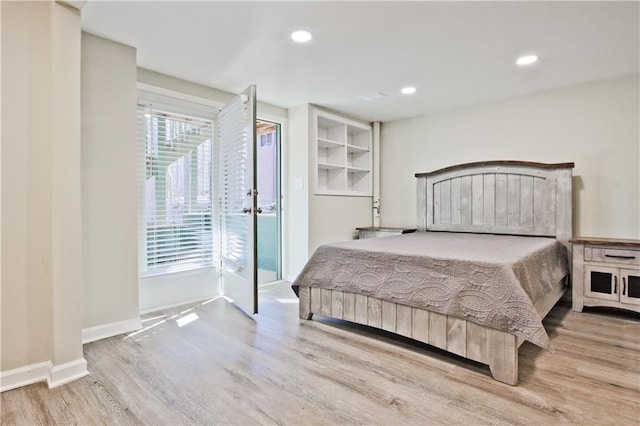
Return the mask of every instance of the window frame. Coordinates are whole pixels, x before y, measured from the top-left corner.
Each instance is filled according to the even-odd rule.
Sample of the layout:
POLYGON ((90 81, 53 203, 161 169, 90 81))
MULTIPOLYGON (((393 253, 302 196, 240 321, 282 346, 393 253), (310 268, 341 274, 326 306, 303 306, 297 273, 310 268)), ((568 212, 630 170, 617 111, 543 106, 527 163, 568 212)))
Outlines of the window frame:
MULTIPOLYGON (((160 111, 180 117, 211 121, 211 152, 212 152, 216 137, 217 115, 222 104, 219 103, 139 83, 137 87, 137 102, 136 125, 138 129, 136 139, 136 145, 138 149, 137 163, 138 175, 138 252, 139 278, 145 278, 201 269, 212 268, 218 268, 217 255, 212 246, 212 253, 211 262, 172 262, 162 265, 149 265, 148 253, 147 204, 146 176, 147 168, 147 141, 141 128, 141 108, 150 106, 153 111, 160 111)), ((198 158, 192 158, 191 172, 196 174, 196 186, 199 182, 198 169, 198 158)), ((198 208, 198 191, 196 187, 196 193, 190 194, 189 201, 190 207, 198 208)), ((211 232, 213 237, 213 219, 211 215, 211 232)), ((213 194, 210 191, 212 205, 214 201, 213 194)), ((210 208, 210 216, 214 209, 210 208)), ((210 183, 213 177, 209 175, 210 183)), ((209 173, 213 172, 212 166, 209 173)))

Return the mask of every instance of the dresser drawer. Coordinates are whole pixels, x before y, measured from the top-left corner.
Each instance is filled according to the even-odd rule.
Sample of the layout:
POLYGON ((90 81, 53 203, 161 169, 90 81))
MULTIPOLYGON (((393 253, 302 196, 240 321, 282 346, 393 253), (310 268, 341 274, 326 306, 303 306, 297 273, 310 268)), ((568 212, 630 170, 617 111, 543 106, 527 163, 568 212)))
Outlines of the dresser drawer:
POLYGON ((586 247, 584 253, 584 260, 587 261, 602 262, 624 264, 640 265, 640 251, 634 250, 594 247, 586 247))

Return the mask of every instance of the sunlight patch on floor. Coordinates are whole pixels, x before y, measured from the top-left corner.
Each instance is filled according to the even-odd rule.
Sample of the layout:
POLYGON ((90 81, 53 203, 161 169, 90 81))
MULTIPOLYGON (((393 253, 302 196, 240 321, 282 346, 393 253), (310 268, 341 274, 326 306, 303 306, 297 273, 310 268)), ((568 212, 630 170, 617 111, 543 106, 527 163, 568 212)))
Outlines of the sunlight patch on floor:
POLYGON ((189 314, 176 320, 178 327, 182 327, 190 323, 199 319, 199 318, 196 313, 191 313, 189 314))
POLYGON ((300 301, 296 298, 276 298, 276 299, 279 303, 286 304, 298 304, 299 302, 300 301))

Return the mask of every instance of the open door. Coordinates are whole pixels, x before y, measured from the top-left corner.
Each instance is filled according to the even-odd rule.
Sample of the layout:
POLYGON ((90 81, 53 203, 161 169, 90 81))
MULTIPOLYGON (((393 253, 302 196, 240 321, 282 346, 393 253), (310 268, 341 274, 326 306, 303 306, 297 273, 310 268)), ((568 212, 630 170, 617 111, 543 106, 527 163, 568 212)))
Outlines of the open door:
POLYGON ((217 143, 214 152, 214 166, 216 170, 213 180, 214 194, 218 195, 218 203, 214 206, 213 219, 213 227, 220 231, 216 242, 219 246, 223 293, 234 301, 236 305, 248 313, 254 314, 258 313, 257 266, 257 252, 256 235, 257 225, 256 208, 257 204, 255 147, 256 143, 256 89, 253 84, 220 110, 217 123, 217 143))

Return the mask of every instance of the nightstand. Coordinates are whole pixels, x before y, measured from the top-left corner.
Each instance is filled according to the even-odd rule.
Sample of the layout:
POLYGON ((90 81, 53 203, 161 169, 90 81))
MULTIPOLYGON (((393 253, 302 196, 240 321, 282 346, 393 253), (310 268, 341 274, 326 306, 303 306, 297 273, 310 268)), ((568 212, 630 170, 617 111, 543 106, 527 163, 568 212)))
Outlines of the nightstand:
POLYGON ((573 310, 581 312, 584 306, 599 306, 619 308, 640 312, 640 240, 631 240, 596 238, 575 238, 570 240, 573 244, 573 267, 572 288, 573 310))
POLYGON ((359 227, 355 229, 359 232, 359 239, 371 238, 384 237, 404 234, 416 232, 416 228, 401 228, 379 227, 359 227))

